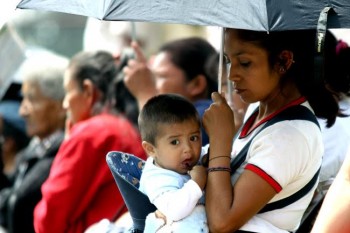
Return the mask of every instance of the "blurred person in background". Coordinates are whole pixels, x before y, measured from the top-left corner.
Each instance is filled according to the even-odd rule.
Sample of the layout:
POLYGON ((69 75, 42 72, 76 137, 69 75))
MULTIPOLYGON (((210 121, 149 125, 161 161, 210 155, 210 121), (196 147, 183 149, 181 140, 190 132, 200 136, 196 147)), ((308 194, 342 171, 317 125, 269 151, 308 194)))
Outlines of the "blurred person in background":
POLYGON ((104 218, 113 220, 125 212, 126 207, 106 162, 106 154, 111 151, 124 151, 145 159, 145 153, 142 147, 139 133, 129 120, 114 113, 113 105, 114 99, 113 81, 117 74, 117 70, 114 58, 109 52, 99 51, 92 52, 80 52, 72 58, 65 73, 64 80, 65 95, 63 106, 67 110, 66 137, 57 154, 52 165, 49 177, 43 185, 42 190, 42 198, 34 210, 34 225, 37 233, 63 233, 84 232, 88 227, 104 218))
POLYGON ((30 138, 26 135, 25 123, 24 119, 18 113, 20 102, 12 100, 4 100, 0 102, 0 129, 1 157, 1 161, 2 167, 1 172, 0 190, 13 184, 14 175, 15 171, 15 164, 18 154, 28 145, 30 138))
POLYGON ((322 166, 320 174, 320 179, 319 192, 327 191, 330 185, 340 169, 345 158, 347 150, 350 145, 350 87, 348 83, 350 78, 349 76, 350 70, 350 48, 344 41, 333 38, 332 41, 337 50, 326 50, 326 55, 335 57, 335 59, 326 61, 338 68, 326 76, 331 78, 326 80, 328 88, 335 94, 343 114, 339 117, 337 117, 335 124, 331 127, 327 129, 325 120, 321 119, 318 119, 322 130, 323 142, 325 146, 325 152, 323 157, 322 166))
POLYGON ((160 25, 148 23, 140 22, 110 21, 101 21, 94 18, 88 18, 85 26, 83 42, 83 51, 107 51, 112 53, 118 68, 118 74, 113 83, 115 86, 115 102, 114 107, 117 112, 127 118, 137 127, 137 119, 139 112, 136 100, 124 85, 123 79, 124 77, 123 72, 119 72, 121 70, 127 65, 128 60, 134 58, 134 54, 130 46, 133 36, 138 42, 147 52, 155 50, 155 46, 158 42, 161 29, 160 25))
MULTIPOLYGON (((299 232, 310 232, 319 210, 324 199, 326 199, 327 193, 334 181, 336 182, 335 186, 340 186, 338 185, 344 181, 339 181, 344 178, 343 174, 338 175, 341 177, 336 178, 338 173, 342 173, 345 168, 341 171, 342 166, 346 157, 347 152, 350 145, 350 88, 349 84, 350 62, 350 49, 347 43, 340 39, 337 40, 334 34, 334 31, 331 31, 332 39, 327 42, 332 43, 332 47, 337 48, 334 50, 326 50, 324 55, 335 58, 327 60, 328 63, 338 68, 331 72, 326 70, 328 79, 326 80, 327 86, 334 94, 339 103, 339 106, 342 111, 342 115, 337 117, 333 127, 326 127, 326 122, 324 119, 318 118, 319 123, 321 128, 324 147, 324 152, 318 185, 311 203, 307 210, 305 217, 310 211, 313 217, 307 217, 311 220, 309 225, 304 224, 303 228, 300 228, 299 232)), ((334 198, 334 190, 338 189, 339 187, 334 187, 328 199, 334 198)), ((330 218, 334 218, 333 212, 329 212, 330 218)), ((325 200, 327 206, 333 201, 325 200)), ((332 221, 325 221, 324 223, 328 224, 332 221)), ((338 230, 334 230, 334 232, 342 232, 338 230)), ((343 187, 345 192, 347 187, 343 187)), ((339 198, 343 198, 343 196, 339 196, 339 198)), ((323 209, 329 208, 328 206, 323 209)), ((338 203, 333 204, 338 205, 338 203)), ((320 230, 319 232, 324 232, 320 230)))
MULTIPOLYGON (((212 92, 217 91, 217 75, 213 77, 207 71, 208 60, 212 58, 212 56, 216 56, 216 52, 213 46, 209 44, 206 40, 196 37, 189 37, 191 38, 180 39, 169 42, 163 45, 152 61, 150 67, 148 67, 147 61, 138 44, 134 42, 132 44, 137 58, 129 60, 128 65, 124 68, 125 80, 125 85, 137 100, 140 110, 148 99, 158 94, 173 93, 180 94, 192 102, 201 116, 210 105, 212 101, 210 96, 212 92)), ((208 136, 202 128, 202 138, 203 146, 209 142, 208 136)))
POLYGON ((19 110, 20 115, 25 119, 27 135, 32 137, 30 143, 20 156, 17 162, 13 186, 3 191, 0 196, 2 202, 1 207, 1 216, 2 226, 6 228, 8 232, 34 232, 33 217, 34 208, 41 198, 41 186, 48 176, 51 164, 63 139, 64 133, 65 111, 62 106, 62 102, 64 97, 63 80, 64 71, 68 63, 67 59, 58 55, 49 53, 44 53, 42 55, 28 59, 21 68, 21 74, 23 77, 22 92, 23 98, 19 110))
POLYGON ((311 232, 314 233, 331 233, 335 232, 340 233, 344 233, 349 232, 350 226, 349 216, 350 214, 350 146, 347 153, 347 154, 339 172, 337 174, 326 195, 316 219, 311 232))

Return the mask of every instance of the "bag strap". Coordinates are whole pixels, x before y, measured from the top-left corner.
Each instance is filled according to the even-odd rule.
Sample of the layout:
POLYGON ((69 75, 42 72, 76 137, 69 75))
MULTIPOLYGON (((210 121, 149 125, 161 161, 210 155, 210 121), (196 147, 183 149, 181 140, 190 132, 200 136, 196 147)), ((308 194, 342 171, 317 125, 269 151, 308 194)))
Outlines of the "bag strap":
MULTIPOLYGON (((233 160, 230 165, 232 172, 236 171, 246 159, 247 153, 251 143, 255 136, 259 134, 263 130, 269 126, 281 121, 288 120, 305 120, 310 121, 316 124, 320 129, 320 126, 315 116, 307 107, 300 105, 296 105, 288 108, 284 110, 279 113, 273 118, 264 124, 261 129, 257 132, 243 148, 233 160)), ((267 204, 257 213, 262 213, 285 207, 286 206, 293 203, 298 200, 304 196, 313 188, 317 181, 320 170, 320 167, 311 180, 301 189, 295 193, 290 196, 275 202, 267 204)), ((258 110, 256 109, 254 112, 258 110)))
POLYGON ((316 183, 318 179, 319 171, 320 173, 320 168, 319 168, 311 180, 301 189, 290 196, 274 202, 266 204, 258 213, 262 213, 285 207, 295 202, 303 197, 313 188, 316 183))
MULTIPOLYGON (((306 107, 301 105, 296 105, 288 108, 284 110, 279 113, 273 118, 264 124, 262 127, 251 139, 243 148, 231 162, 230 167, 233 172, 237 170, 245 160, 247 155, 248 150, 252 141, 255 137, 257 135, 263 130, 269 126, 270 126, 278 122, 286 120, 307 120, 313 122, 320 128, 319 124, 316 118, 312 112, 306 107)), ((236 136, 241 132, 239 131, 236 136)), ((256 109, 254 112, 258 110, 256 109)))

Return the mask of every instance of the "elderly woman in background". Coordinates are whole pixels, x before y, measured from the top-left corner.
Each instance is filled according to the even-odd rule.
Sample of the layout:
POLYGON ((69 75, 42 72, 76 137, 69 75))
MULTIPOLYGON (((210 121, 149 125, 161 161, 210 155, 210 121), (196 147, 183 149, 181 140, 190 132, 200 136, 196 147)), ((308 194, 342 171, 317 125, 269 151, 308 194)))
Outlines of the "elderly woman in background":
POLYGON ((64 72, 68 63, 67 59, 57 55, 44 53, 38 57, 31 58, 23 65, 21 73, 23 77, 22 92, 23 98, 19 110, 20 115, 25 119, 27 134, 33 138, 28 146, 20 156, 16 166, 14 185, 5 192, 2 192, 0 198, 3 202, 1 206, 3 225, 10 232, 24 232, 29 233, 34 232, 33 217, 34 208, 41 198, 41 186, 48 176, 52 162, 63 139, 64 133, 65 111, 62 106, 62 102, 64 97, 63 80, 64 72))
POLYGON ((34 222, 36 233, 82 232, 94 223, 104 218, 112 219, 127 210, 106 162, 106 153, 115 150, 123 151, 137 155, 145 159, 145 153, 142 149, 140 135, 129 120, 113 113, 113 82, 117 74, 117 70, 113 56, 107 52, 97 51, 95 52, 81 52, 72 58, 66 71, 64 79, 65 97, 63 105, 67 112, 67 137, 62 144, 54 161, 49 176, 42 189, 43 197, 34 210, 34 222))

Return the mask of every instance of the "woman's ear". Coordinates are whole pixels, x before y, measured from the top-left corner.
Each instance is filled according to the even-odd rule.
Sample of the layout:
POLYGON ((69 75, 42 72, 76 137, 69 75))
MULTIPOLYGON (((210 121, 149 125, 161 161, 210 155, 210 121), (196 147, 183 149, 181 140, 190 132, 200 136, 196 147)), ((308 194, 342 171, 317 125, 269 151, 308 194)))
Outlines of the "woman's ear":
POLYGON ((279 69, 278 69, 280 73, 285 73, 291 67, 294 62, 294 55, 292 51, 288 50, 284 50, 280 53, 279 57, 279 61, 278 63, 279 69))
POLYGON ((155 150, 154 146, 150 143, 146 141, 142 141, 142 146, 147 155, 153 157, 155 156, 155 150))
POLYGON ((188 92, 191 97, 201 96, 202 95, 206 95, 206 89, 208 84, 207 83, 206 77, 203 75, 198 75, 188 83, 187 88, 188 92))
POLYGON ((99 93, 96 88, 92 81, 88 79, 85 79, 83 82, 83 88, 84 95, 86 98, 88 102, 91 106, 99 99, 99 93))

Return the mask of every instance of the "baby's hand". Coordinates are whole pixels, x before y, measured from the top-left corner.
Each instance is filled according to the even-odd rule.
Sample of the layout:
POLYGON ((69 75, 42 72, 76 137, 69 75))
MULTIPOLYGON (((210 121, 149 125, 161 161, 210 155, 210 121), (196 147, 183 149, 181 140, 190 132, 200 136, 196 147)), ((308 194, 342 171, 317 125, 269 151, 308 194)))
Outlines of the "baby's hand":
POLYGON ((193 167, 192 170, 189 171, 189 173, 192 179, 193 180, 199 185, 202 190, 204 189, 206 184, 207 178, 207 170, 204 166, 198 165, 197 165, 193 167))
POLYGON ((166 224, 167 220, 165 215, 161 212, 158 210, 156 210, 155 213, 156 218, 160 218, 163 219, 165 224, 166 224))

